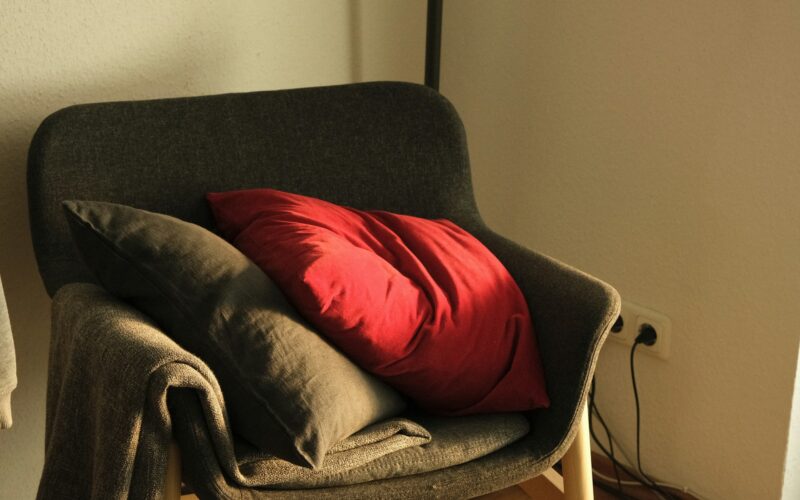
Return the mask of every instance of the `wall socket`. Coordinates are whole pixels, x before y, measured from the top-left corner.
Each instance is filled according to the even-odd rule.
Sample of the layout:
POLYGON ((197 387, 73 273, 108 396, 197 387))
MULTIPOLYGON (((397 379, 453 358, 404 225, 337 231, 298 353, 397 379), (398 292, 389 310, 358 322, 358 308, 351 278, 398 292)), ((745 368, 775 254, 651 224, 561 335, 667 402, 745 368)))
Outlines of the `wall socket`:
POLYGON ((637 352, 644 352, 666 360, 669 356, 671 339, 671 321, 665 315, 628 301, 623 301, 620 315, 622 319, 622 328, 616 332, 614 327, 607 338, 628 345, 633 345, 635 339, 638 335, 643 325, 649 324, 655 328, 657 336, 655 344, 651 346, 643 344, 637 347, 637 352))

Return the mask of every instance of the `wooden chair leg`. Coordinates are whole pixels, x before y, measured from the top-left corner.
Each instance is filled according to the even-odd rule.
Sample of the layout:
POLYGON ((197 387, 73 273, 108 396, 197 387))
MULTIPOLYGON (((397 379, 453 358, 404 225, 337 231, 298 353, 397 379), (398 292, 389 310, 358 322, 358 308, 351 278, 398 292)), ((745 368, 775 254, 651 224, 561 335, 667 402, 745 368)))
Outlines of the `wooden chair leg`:
POLYGON ((180 500, 181 496, 181 460, 180 451, 174 439, 170 445, 168 456, 167 468, 165 477, 164 492, 163 500, 180 500))
POLYGON ((584 407, 578 432, 568 450, 561 461, 564 484, 564 496, 566 500, 593 500, 593 490, 591 456, 588 412, 586 407, 584 407))

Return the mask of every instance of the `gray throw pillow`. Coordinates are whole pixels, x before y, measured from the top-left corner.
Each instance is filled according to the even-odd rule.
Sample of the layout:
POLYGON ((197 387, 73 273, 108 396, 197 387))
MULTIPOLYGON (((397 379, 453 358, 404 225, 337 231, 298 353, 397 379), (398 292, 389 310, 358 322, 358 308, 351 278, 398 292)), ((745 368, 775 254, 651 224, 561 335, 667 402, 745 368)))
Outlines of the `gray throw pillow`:
POLYGON ((63 204, 75 242, 85 262, 106 290, 132 303, 157 321, 166 333, 186 349, 204 360, 216 375, 223 391, 234 431, 260 449, 299 465, 320 466, 328 449, 341 440, 368 425, 401 412, 405 406, 401 397, 392 389, 360 369, 313 331, 284 297, 280 290, 261 270, 235 248, 204 228, 172 217, 111 203, 68 201, 63 204))

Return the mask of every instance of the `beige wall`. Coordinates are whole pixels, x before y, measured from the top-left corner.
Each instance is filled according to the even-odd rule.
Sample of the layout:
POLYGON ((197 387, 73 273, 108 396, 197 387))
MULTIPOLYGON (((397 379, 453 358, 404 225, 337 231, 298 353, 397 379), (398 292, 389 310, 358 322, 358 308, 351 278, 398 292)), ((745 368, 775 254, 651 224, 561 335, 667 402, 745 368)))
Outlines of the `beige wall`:
POLYGON ((56 1, 2 0, 0 4, 0 271, 6 292, 17 346, 19 385, 13 396, 14 428, 0 433, 0 500, 34 498, 43 458, 44 400, 49 323, 48 301, 35 268, 27 225, 25 185, 25 163, 28 144, 38 123, 51 112, 72 103, 215 93, 334 84, 367 79, 421 80, 424 42, 425 2, 382 1, 221 1, 172 0, 168 1, 56 1))
MULTIPOLYGON (((780 493, 798 344, 800 281, 800 139, 800 2, 733 1, 669 2, 612 1, 600 2, 469 1, 446 3, 445 12, 442 89, 460 111, 467 127, 480 205, 489 221, 516 239, 584 269, 614 284, 625 298, 667 314, 673 321, 672 357, 667 361, 642 356, 637 363, 642 406, 644 465, 653 475, 686 485, 713 499, 775 499, 780 493)), ((626 348, 615 344, 605 347, 597 375, 599 403, 628 450, 634 450, 634 415, 626 348)))

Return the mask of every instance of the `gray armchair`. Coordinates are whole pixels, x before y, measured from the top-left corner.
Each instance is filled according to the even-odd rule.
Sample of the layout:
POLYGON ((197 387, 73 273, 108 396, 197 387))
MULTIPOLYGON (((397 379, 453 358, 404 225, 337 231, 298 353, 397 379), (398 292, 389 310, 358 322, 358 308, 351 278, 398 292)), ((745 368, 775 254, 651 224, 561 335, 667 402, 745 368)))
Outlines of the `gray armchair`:
MULTIPOLYGON (((564 456, 577 434, 581 434, 564 464, 568 494, 575 498, 590 494, 585 404, 588 387, 602 342, 619 311, 619 297, 611 287, 583 273, 499 236, 484 224, 474 201, 464 128, 451 104, 436 92, 418 85, 390 82, 146 101, 80 105, 60 110, 46 119, 35 135, 30 151, 28 177, 30 222, 39 269, 48 293, 52 296, 65 284, 95 281, 75 251, 59 203, 67 198, 111 201, 171 215, 212 229, 212 218, 203 196, 206 192, 270 186, 364 209, 380 209, 430 218, 449 218, 472 233, 497 255, 518 282, 529 303, 539 341, 552 407, 527 414, 532 429, 525 438, 482 458, 429 473, 315 490, 293 491, 248 490, 236 484, 213 465, 184 465, 183 475, 202 497, 360 497, 405 498, 430 497, 466 498, 492 492, 542 474, 564 456)), ((194 445, 176 440, 183 456, 195 454, 194 445)))

